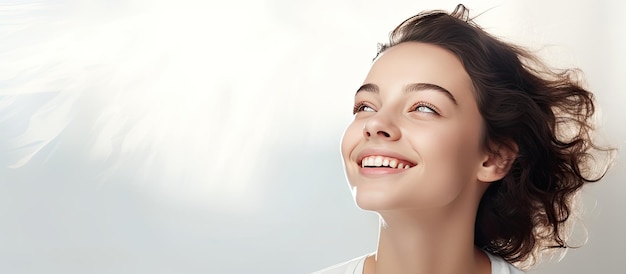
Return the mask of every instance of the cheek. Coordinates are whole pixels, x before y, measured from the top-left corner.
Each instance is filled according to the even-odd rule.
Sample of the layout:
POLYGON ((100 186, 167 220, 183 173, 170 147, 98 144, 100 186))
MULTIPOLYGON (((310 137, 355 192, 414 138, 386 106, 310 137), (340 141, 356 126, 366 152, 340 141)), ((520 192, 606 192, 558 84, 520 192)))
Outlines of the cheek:
POLYGON ((461 123, 456 128, 455 132, 451 133, 444 137, 449 145, 441 147, 451 162, 455 163, 458 172, 463 172, 463 175, 468 176, 467 171, 474 171, 476 167, 480 164, 481 158, 481 152, 480 141, 481 135, 480 131, 481 127, 480 123, 461 123))
POLYGON ((472 126, 459 127, 459 132, 449 141, 452 145, 448 147, 446 152, 450 156, 450 160, 454 165, 454 171, 449 172, 458 176, 458 181, 461 185, 458 187, 463 187, 467 184, 475 181, 478 168, 481 164, 482 158, 480 143, 481 134, 480 133, 480 125, 472 125, 472 126))
POLYGON ((424 156, 425 173, 426 171, 437 183, 433 185, 446 188, 456 185, 463 181, 464 176, 467 163, 464 161, 465 155, 465 148, 462 135, 450 134, 446 134, 446 135, 434 137, 432 141, 433 144, 424 152, 429 154, 424 156))
POLYGON ((480 164, 479 143, 480 135, 470 127, 456 126, 448 125, 424 137, 419 144, 415 144, 420 152, 424 166, 421 172, 420 178, 424 179, 424 183, 419 186, 424 188, 424 195, 430 196, 425 199, 433 199, 440 205, 447 204, 461 193, 465 187, 475 179, 476 166, 480 164))
POLYGON ((431 129, 426 134, 422 134, 422 138, 416 138, 415 142, 419 152, 425 157, 424 161, 434 161, 442 164, 447 163, 451 164, 471 158, 474 159, 478 148, 478 138, 477 133, 473 130, 471 126, 464 126, 459 123, 447 123, 431 129))
POLYGON ((348 126, 344 132, 341 142, 341 154, 345 164, 350 160, 350 154, 359 141, 362 137, 362 128, 363 128, 361 124, 355 121, 348 126))

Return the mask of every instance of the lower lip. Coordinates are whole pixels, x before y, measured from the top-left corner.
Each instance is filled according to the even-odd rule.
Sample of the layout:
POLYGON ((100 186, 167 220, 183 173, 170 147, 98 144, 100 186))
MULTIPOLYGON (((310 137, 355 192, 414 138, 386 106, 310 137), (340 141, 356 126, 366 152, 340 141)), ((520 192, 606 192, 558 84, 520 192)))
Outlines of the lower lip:
POLYGON ((374 176, 379 175, 388 175, 401 173, 406 171, 410 169, 410 168, 406 169, 390 168, 365 168, 361 167, 360 169, 359 167, 359 172, 364 175, 374 176))

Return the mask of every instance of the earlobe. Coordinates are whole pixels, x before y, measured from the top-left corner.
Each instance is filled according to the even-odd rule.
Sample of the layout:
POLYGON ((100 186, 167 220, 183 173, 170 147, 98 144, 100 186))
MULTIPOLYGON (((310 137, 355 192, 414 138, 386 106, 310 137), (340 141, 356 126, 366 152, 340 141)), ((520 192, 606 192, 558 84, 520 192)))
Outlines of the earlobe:
POLYGON ((511 141, 504 145, 502 144, 497 146, 496 150, 487 154, 482 162, 477 175, 478 181, 490 183, 497 181, 505 177, 508 173, 518 153, 518 148, 516 143, 511 141))

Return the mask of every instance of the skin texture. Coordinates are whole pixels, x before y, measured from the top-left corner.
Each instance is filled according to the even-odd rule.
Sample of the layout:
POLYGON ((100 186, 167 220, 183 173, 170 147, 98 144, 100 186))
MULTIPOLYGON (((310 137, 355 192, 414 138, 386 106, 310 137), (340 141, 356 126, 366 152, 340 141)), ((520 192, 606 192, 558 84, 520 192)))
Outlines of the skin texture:
POLYGON ((388 49, 378 57, 355 97, 355 119, 345 131, 341 147, 346 174, 357 205, 363 209, 377 212, 381 219, 381 225, 377 253, 366 260, 364 273, 490 273, 489 261, 485 254, 475 248, 473 242, 476 212, 480 199, 490 182, 502 179, 509 167, 500 156, 489 154, 482 146, 482 119, 476 104, 471 80, 458 58, 450 52, 430 44, 407 42, 388 49), (361 158, 369 155, 392 156, 410 163, 410 169, 372 168, 361 168, 361 158), (435 88, 422 88, 416 91, 405 91, 413 83, 437 85, 450 93, 435 88))

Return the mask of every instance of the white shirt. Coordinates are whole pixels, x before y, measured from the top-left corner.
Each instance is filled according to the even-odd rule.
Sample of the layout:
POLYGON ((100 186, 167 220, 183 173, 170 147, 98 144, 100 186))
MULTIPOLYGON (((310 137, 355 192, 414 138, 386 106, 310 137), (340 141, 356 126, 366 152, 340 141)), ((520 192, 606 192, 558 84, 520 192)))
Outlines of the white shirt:
MULTIPOLYGON (((362 256, 330 267, 313 273, 314 274, 362 274, 365 260, 369 254, 362 256)), ((523 272, 512 265, 505 261, 501 258, 485 252, 488 256, 491 262, 491 269, 492 274, 525 274, 523 272)))

